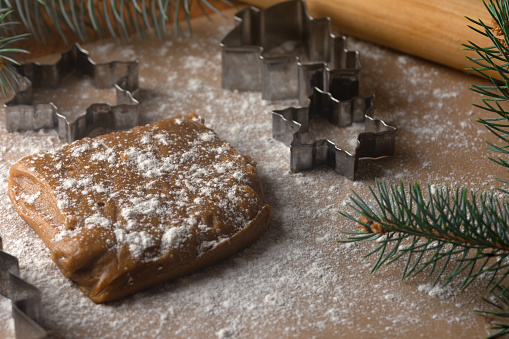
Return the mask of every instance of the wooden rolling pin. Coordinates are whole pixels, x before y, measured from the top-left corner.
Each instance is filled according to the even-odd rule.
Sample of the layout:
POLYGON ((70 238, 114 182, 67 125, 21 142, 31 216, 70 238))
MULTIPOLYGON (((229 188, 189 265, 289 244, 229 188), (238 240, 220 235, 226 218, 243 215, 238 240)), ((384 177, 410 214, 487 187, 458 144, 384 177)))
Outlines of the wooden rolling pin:
MULTIPOLYGON (((471 18, 475 20, 480 19, 487 24, 491 24, 491 17, 484 6, 482 0, 306 0, 307 5, 310 15, 315 18, 327 16, 331 18, 333 28, 342 33, 379 44, 460 70, 474 65, 466 59, 466 55, 477 57, 464 50, 462 44, 472 41, 482 46, 493 45, 490 41, 468 27, 471 23, 465 17, 471 18)), ((242 0, 242 2, 261 8, 265 8, 282 0, 242 0)))

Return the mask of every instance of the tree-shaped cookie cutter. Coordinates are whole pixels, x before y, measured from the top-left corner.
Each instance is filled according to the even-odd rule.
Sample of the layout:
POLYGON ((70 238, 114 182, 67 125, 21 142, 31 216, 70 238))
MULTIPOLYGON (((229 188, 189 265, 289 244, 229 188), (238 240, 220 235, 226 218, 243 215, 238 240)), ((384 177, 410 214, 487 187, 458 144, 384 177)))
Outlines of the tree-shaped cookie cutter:
POLYGON ((288 109, 273 112, 273 137, 291 146, 291 171, 296 172, 327 164, 334 168, 336 172, 354 181, 359 158, 376 158, 393 155, 395 146, 395 128, 387 125, 382 121, 373 118, 373 96, 365 98, 359 96, 359 79, 360 69, 359 52, 346 50, 346 37, 332 35, 330 18, 313 19, 309 14, 304 0, 291 0, 276 4, 261 11, 253 7, 242 10, 235 15, 236 27, 222 40, 222 87, 231 90, 262 91, 262 99, 273 101, 278 100, 297 100, 302 107, 288 109), (309 130, 309 122, 313 116, 322 116, 338 127, 346 127, 355 122, 365 122, 365 132, 358 134, 358 143, 354 154, 342 150, 329 140, 319 140, 309 144, 302 143, 302 135, 309 130), (270 57, 270 50, 289 41, 296 41, 305 46, 308 61, 305 62, 295 56, 270 57))
POLYGON ((19 85, 13 98, 5 103, 6 119, 6 129, 10 132, 25 130, 56 129, 60 140, 70 142, 83 138, 96 128, 101 127, 113 130, 123 130, 131 128, 138 124, 138 101, 133 97, 138 89, 138 61, 114 61, 106 63, 95 63, 90 57, 88 52, 82 48, 79 44, 75 43, 66 51, 62 53, 60 58, 55 64, 26 63, 16 67, 19 74, 19 85), (106 103, 95 103, 88 107, 85 112, 73 121, 69 121, 66 117, 58 112, 58 108, 52 103, 33 103, 33 87, 40 87, 55 88, 59 86, 63 78, 75 71, 80 72, 91 78, 93 85, 97 88, 104 88, 115 87, 117 104, 112 106, 106 103))
POLYGON ((41 339, 47 337, 47 333, 39 324, 41 316, 41 296, 40 292, 36 287, 22 279, 19 274, 19 267, 17 258, 7 253, 2 251, 2 241, 0 237, 0 294, 5 297, 11 300, 12 306, 12 314, 14 325, 15 337, 19 339, 41 339))

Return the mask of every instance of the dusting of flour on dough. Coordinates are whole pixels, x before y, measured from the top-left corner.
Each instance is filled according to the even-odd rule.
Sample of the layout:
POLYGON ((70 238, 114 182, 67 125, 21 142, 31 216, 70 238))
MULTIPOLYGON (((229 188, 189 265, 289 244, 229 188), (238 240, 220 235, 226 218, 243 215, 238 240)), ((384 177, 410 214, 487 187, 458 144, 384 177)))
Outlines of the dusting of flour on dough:
MULTIPOLYGON (((175 119, 181 130, 169 127, 174 123, 144 129, 140 137, 132 137, 133 131, 117 134, 112 138, 85 139, 59 149, 35 155, 25 160, 27 167, 37 168, 38 175, 50 187, 64 218, 64 225, 56 225, 59 231, 54 237, 55 242, 67 241, 72 237, 83 243, 102 241, 88 238, 90 233, 83 233, 83 229, 94 230, 107 239, 106 243, 120 253, 126 248, 133 258, 146 262, 157 260, 167 255, 169 250, 178 248, 193 237, 199 237, 198 256, 215 247, 246 227, 255 217, 249 211, 258 211, 260 200, 245 189, 249 183, 243 172, 246 167, 254 172, 252 165, 247 163, 228 143, 222 141, 210 130, 200 127, 190 118, 175 119), (212 217, 227 225, 224 229, 216 228, 216 222, 209 224, 207 220, 212 217), (165 149, 158 151, 164 145, 175 145, 170 153, 165 149), (128 147, 119 146, 117 140, 122 140, 128 147)), ((23 193, 16 198, 32 205, 37 197, 23 193)))

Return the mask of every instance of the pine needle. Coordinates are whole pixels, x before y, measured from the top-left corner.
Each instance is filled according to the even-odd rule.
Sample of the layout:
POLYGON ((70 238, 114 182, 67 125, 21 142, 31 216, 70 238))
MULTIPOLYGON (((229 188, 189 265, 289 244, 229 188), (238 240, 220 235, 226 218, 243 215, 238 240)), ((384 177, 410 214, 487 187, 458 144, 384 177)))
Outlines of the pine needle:
MULTIPOLYGON (((477 311, 487 315, 509 318, 509 291, 505 284, 509 275, 509 204, 504 196, 502 200, 493 193, 479 193, 462 188, 451 189, 447 188, 435 190, 428 184, 424 194, 418 183, 409 184, 407 188, 403 184, 388 186, 384 182, 376 181, 375 189, 371 188, 371 201, 366 201, 353 191, 350 206, 354 213, 340 212, 347 218, 359 224, 361 232, 343 232, 349 237, 341 242, 377 241, 379 245, 366 256, 377 255, 372 271, 396 262, 403 262, 402 280, 426 272, 435 277, 434 283, 447 284, 453 280, 461 280, 460 289, 464 289, 481 276, 488 276, 487 288, 491 292, 492 300, 486 299, 489 305, 496 307, 498 311, 477 311)), ((472 85, 470 90, 481 95, 483 104, 474 106, 497 116, 477 120, 502 142, 500 146, 488 142, 488 149, 501 156, 490 159, 499 165, 509 169, 509 160, 503 157, 509 155, 509 113, 502 107, 502 103, 509 101, 509 2, 501 0, 491 0, 484 3, 494 22, 490 26, 481 20, 468 19, 472 24, 469 28, 492 41, 492 45, 483 47, 469 41, 465 46, 466 50, 475 52, 477 56, 467 58, 475 65, 469 69, 486 78, 491 85, 472 85)), ((509 323, 494 322, 490 338, 498 338, 509 334, 509 323)), ((509 184, 509 179, 498 179, 503 184, 509 184)), ((509 193, 507 189, 499 188, 503 193, 509 193)))
MULTIPOLYGON (((86 42, 92 37, 97 37, 101 39, 111 38, 117 41, 128 42, 134 34, 141 39, 145 39, 148 33, 154 33, 159 39, 165 39, 173 35, 183 35, 180 21, 181 13, 185 19, 189 34, 192 34, 191 19, 191 0, 35 0, 0 0, 0 43, 11 45, 23 39, 33 39, 39 42, 46 42, 48 38, 57 36, 67 44, 70 40, 86 42)), ((1 71, 0 80, 0 89, 4 96, 8 95, 14 87, 15 71, 14 67, 2 67, 7 64, 14 65, 22 60, 18 53, 25 53, 29 51, 0 48, 1 71)), ((223 15, 221 11, 207 0, 197 0, 198 8, 206 14, 207 9, 223 15)), ((222 3, 235 7, 229 1, 223 0, 222 3)))

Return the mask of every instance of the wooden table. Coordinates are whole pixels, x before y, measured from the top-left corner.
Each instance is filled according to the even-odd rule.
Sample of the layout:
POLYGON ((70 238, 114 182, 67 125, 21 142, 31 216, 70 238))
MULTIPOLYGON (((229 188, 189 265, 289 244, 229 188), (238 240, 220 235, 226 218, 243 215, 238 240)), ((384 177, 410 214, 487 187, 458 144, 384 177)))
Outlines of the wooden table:
MULTIPOLYGON (((140 59, 141 123, 147 123, 178 114, 197 113, 205 118, 206 123, 240 152, 254 157, 264 185, 268 203, 274 206, 274 215, 267 232, 252 246, 219 264, 196 273, 152 288, 120 301, 96 306, 57 270, 41 240, 16 214, 6 195, 8 169, 19 157, 59 146, 60 142, 53 131, 9 133, 5 131, 4 119, 0 118, 0 200, 0 232, 4 240, 4 250, 20 258, 22 276, 42 291, 43 325, 53 338, 324 338, 410 338, 478 338, 488 334, 489 320, 472 310, 490 308, 484 301, 487 278, 482 278, 463 292, 458 291, 458 280, 446 286, 432 287, 433 278, 425 274, 403 281, 400 277, 403 261, 369 274, 376 257, 363 258, 377 245, 365 243, 346 245, 335 242, 346 237, 340 232, 357 230, 357 226, 339 215, 338 211, 348 210, 347 205, 352 189, 366 199, 376 177, 390 183, 427 183, 439 187, 460 185, 477 190, 492 190, 499 185, 495 177, 507 177, 505 171, 486 158, 492 154, 485 150, 485 141, 494 139, 475 119, 487 116, 470 105, 481 100, 469 90, 469 85, 483 81, 467 74, 351 37, 348 48, 360 51, 362 65, 361 90, 364 95, 375 93, 375 116, 398 128, 396 154, 389 158, 362 161, 359 168, 360 180, 351 182, 325 167, 292 175, 289 171, 289 148, 271 138, 271 111, 292 103, 272 104, 262 101, 259 93, 232 92, 221 89, 221 60, 219 42, 233 26, 232 20, 215 16, 212 21, 194 19, 194 38, 178 38, 163 42, 156 39, 119 46, 112 43, 92 43, 83 45, 96 61, 140 59)), ((69 105, 74 112, 80 112, 87 96, 93 101, 110 94, 99 94, 99 98, 88 95, 86 85, 80 85, 71 95, 61 91, 62 106, 69 105)), ((1 303, 0 318, 9 330, 9 309, 1 303)), ((349 148, 355 126, 346 129, 348 137, 336 141, 349 148)), ((39 58, 43 63, 55 60, 57 54, 39 58)))

